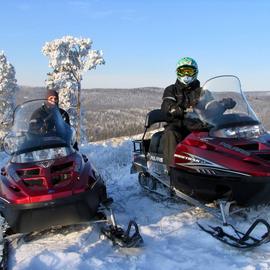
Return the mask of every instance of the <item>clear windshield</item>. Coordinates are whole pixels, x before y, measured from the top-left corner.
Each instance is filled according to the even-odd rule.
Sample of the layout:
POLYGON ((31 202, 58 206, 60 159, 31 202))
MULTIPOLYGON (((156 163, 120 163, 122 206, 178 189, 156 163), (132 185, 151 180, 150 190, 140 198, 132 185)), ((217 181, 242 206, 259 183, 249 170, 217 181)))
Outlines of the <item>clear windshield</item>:
POLYGON ((255 137, 260 135, 263 131, 259 121, 256 115, 248 103, 241 89, 241 85, 239 80, 236 76, 228 75, 215 77, 207 81, 203 86, 198 100, 193 110, 192 110, 186 114, 186 122, 192 121, 198 125, 200 122, 200 127, 210 129, 210 135, 216 137, 228 137, 232 138, 243 137, 255 137))
POLYGON ((24 103, 18 106, 15 111, 14 114, 13 124, 11 132, 5 137, 4 144, 5 150, 10 154, 19 154, 51 148, 57 148, 61 149, 64 147, 69 147, 72 143, 74 139, 74 131, 63 119, 57 106, 48 104, 46 100, 33 100, 24 103))

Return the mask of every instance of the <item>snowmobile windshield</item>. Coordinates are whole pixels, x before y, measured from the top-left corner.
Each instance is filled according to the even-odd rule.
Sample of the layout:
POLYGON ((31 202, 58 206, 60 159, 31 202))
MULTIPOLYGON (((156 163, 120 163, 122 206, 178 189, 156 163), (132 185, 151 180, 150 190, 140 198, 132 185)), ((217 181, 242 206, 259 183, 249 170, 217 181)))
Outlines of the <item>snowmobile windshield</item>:
POLYGON ((45 100, 31 100, 20 105, 15 109, 12 129, 7 135, 4 140, 4 145, 6 152, 12 155, 18 155, 30 152, 39 153, 39 151, 46 149, 52 149, 56 148, 60 151, 68 152, 67 149, 74 143, 75 139, 74 129, 65 122, 62 117, 58 107, 50 104, 45 100))
POLYGON ((257 137, 265 132, 260 122, 248 102, 243 92, 242 92, 240 80, 236 76, 230 75, 226 75, 222 76, 218 76, 206 81, 197 97, 196 105, 186 114, 185 121, 193 123, 194 127, 193 129, 203 129, 207 128, 210 132, 210 136, 216 137, 233 138, 240 138, 238 137, 247 138, 257 137))

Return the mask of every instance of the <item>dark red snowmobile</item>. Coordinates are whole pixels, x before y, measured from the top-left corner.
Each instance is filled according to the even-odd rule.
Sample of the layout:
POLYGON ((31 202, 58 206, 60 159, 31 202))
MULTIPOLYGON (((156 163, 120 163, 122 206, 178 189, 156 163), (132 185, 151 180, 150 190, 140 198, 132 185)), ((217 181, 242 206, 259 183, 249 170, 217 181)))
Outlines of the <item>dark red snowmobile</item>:
MULTIPOLYGON (((160 110, 151 111, 147 116, 145 124, 145 132, 142 139, 134 141, 134 158, 131 172, 138 172, 140 185, 150 191, 157 192, 160 185, 168 187, 170 192, 191 203, 210 210, 205 204, 216 201, 220 207, 223 223, 226 224, 231 204, 247 207, 270 202, 270 136, 264 129, 246 99, 241 89, 240 81, 237 77, 229 75, 215 77, 205 83, 202 89, 201 95, 195 107, 186 112, 184 120, 185 125, 189 127, 189 133, 176 147, 173 162, 170 167, 170 175, 166 171, 166 167, 163 161, 163 144, 162 139, 163 131, 158 131, 149 139, 144 138, 149 127, 158 122, 169 122, 171 118, 160 110), (219 110, 218 102, 228 98, 235 101, 236 105, 231 110, 219 110)), ((269 240, 270 227, 265 220, 258 220, 252 227, 244 239, 224 239, 229 237, 219 228, 204 229, 220 240, 238 247, 253 247, 269 240), (256 227, 257 223, 262 223, 267 229, 267 233, 260 239, 255 239, 248 243, 251 231, 256 227)))
POLYGON ((14 113, 14 120, 12 130, 5 138, 4 143, 5 150, 12 156, 7 165, 1 169, 0 194, 0 213, 4 218, 9 232, 16 233, 26 233, 43 230, 58 225, 68 225, 100 220, 111 225, 103 227, 102 232, 114 242, 127 247, 137 245, 141 240, 136 223, 132 221, 127 232, 116 225, 113 213, 107 216, 105 209, 110 210, 108 203, 112 201, 107 196, 105 183, 86 157, 74 149, 75 137, 74 129, 64 121, 57 107, 48 105, 45 100, 32 100, 17 107, 14 113), (44 119, 34 117, 41 108, 48 113, 44 119), (134 226, 136 231, 133 236, 129 236, 129 229, 134 226))

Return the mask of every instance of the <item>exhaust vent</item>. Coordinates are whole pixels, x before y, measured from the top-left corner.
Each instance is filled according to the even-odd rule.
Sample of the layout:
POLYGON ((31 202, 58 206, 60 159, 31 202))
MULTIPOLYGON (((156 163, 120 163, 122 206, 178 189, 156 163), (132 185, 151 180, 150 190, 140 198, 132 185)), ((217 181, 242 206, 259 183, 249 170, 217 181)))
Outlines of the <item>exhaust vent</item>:
POLYGON ((31 188, 32 187, 42 187, 43 185, 43 180, 42 178, 39 178, 35 179, 27 179, 23 180, 23 182, 25 185, 26 186, 31 188))
POLYGON ((259 149, 259 144, 257 143, 251 143, 253 144, 248 144, 234 145, 234 146, 247 151, 258 151, 259 149))
POLYGON ((58 173, 71 170, 73 166, 73 162, 71 161, 72 162, 63 163, 65 164, 56 165, 52 166, 51 169, 51 173, 58 173))
POLYGON ((261 154, 257 154, 255 155, 262 159, 268 161, 270 161, 270 153, 264 153, 266 154, 263 153, 259 153, 261 154))
POLYGON ((40 169, 36 168, 34 169, 28 169, 18 170, 16 171, 19 176, 21 177, 25 177, 28 178, 26 177, 38 176, 40 173, 40 169))

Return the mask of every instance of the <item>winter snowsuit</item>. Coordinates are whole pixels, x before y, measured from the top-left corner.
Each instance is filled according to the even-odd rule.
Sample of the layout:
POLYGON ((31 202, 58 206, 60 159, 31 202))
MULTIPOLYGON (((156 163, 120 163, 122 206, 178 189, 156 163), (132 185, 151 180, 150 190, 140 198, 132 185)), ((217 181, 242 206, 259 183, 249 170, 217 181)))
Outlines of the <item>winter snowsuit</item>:
POLYGON ((177 80, 176 83, 169 86, 164 90, 163 101, 161 106, 161 110, 168 114, 172 115, 172 121, 165 127, 165 131, 163 137, 163 156, 164 162, 167 166, 168 169, 173 160, 173 156, 175 151, 176 146, 181 140, 188 132, 187 127, 184 126, 183 123, 184 114, 187 109, 195 106, 197 102, 200 97, 201 92, 200 83, 198 80, 194 80, 190 85, 186 85, 177 80))
POLYGON ((169 165, 172 163, 176 145, 190 132, 188 131, 194 129, 194 123, 185 120, 184 115, 189 108, 195 108, 195 110, 199 111, 202 116, 213 124, 220 118, 227 109, 231 109, 235 107, 236 103, 232 98, 224 98, 220 101, 216 101, 209 90, 202 90, 200 83, 197 79, 190 84, 186 85, 177 80, 175 84, 169 86, 164 90, 163 99, 161 110, 170 115, 172 119, 165 128, 165 131, 163 137, 163 158, 168 170, 169 170, 169 165))

